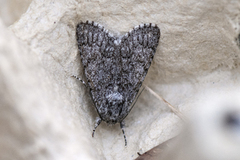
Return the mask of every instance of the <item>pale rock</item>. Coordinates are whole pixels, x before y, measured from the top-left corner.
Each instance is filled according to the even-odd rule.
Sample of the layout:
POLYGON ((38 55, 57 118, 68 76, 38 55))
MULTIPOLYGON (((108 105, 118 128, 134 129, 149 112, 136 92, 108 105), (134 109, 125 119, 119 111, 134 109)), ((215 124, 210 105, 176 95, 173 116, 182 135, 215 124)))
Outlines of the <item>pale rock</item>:
MULTIPOLYGON (((119 125, 109 126, 103 123, 97 129, 94 138, 90 137, 97 114, 86 87, 70 76, 74 74, 84 78, 83 70, 77 48, 76 41, 76 25, 81 21, 92 20, 102 25, 115 35, 124 34, 134 27, 143 23, 155 23, 161 28, 161 38, 154 59, 144 83, 154 90, 182 112, 194 108, 192 101, 203 89, 217 88, 224 84, 234 86, 239 76, 239 57, 240 51, 235 40, 239 33, 240 2, 236 0, 231 2, 223 0, 205 1, 165 1, 161 0, 149 1, 78 1, 72 0, 66 1, 34 0, 30 5, 27 11, 10 29, 17 37, 29 45, 31 51, 22 52, 17 48, 9 59, 10 63, 22 64, 26 68, 19 72, 22 78, 31 76, 32 83, 26 84, 29 89, 18 90, 18 86, 25 81, 19 79, 12 72, 12 76, 6 76, 12 70, 4 70, 4 83, 9 82, 13 90, 21 95, 19 100, 17 95, 13 94, 14 102, 20 101, 31 95, 29 102, 36 100, 35 87, 40 90, 38 94, 49 100, 38 100, 35 105, 24 104, 30 108, 24 108, 21 102, 18 108, 16 102, 12 107, 16 107, 25 114, 21 116, 23 120, 38 126, 34 118, 38 117, 39 120, 52 125, 50 135, 44 125, 31 129, 26 128, 27 132, 42 130, 36 133, 45 140, 39 142, 52 157, 57 156, 68 159, 66 155, 72 152, 72 156, 84 156, 97 159, 135 159, 138 151, 142 153, 167 140, 178 134, 180 123, 179 118, 171 113, 170 109, 147 91, 143 92, 135 106, 126 119, 126 126, 125 130, 129 146, 124 147, 124 140, 119 125), (39 58, 41 66, 36 62, 31 57, 39 58), (72 140, 60 140, 58 134, 64 139, 69 136, 72 140), (44 95, 44 91, 51 92, 50 96, 44 95), (59 151, 51 149, 59 145, 59 151), (48 84, 44 87, 40 87, 39 83, 48 84), (12 60, 18 56, 19 63, 12 60), (67 150, 63 153, 63 145, 67 150), (44 75, 50 76, 49 81, 44 75), (19 53, 24 56, 19 57, 19 53), (79 151, 79 155, 75 152, 79 151)), ((6 40, 10 36, 6 35, 3 39, 4 28, 1 32, 1 41, 10 49, 14 49, 13 44, 6 40)), ((32 147, 35 154, 40 156, 43 154, 32 147)), ((21 128, 27 124, 21 123, 16 126, 21 128)), ((25 140, 32 139, 31 135, 27 135, 25 140)), ((28 46, 19 45, 24 49, 28 46)), ((17 136, 11 138, 22 139, 17 136)))

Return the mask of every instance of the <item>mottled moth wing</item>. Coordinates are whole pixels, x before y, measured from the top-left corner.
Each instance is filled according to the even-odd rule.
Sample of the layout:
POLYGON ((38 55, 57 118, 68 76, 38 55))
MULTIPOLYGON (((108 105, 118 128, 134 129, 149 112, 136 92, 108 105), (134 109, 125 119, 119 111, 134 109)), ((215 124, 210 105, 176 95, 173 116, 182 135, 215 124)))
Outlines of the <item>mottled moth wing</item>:
POLYGON ((124 36, 121 41, 121 46, 120 51, 121 49, 122 72, 122 81, 121 85, 123 86, 123 90, 122 94, 127 98, 128 114, 132 108, 132 104, 142 84, 150 66, 157 48, 160 36, 160 30, 157 26, 150 23, 151 24, 146 24, 137 26, 131 31, 124 36))
POLYGON ((101 26, 93 22, 89 23, 89 22, 84 23, 80 22, 77 27, 77 40, 85 75, 87 79, 93 101, 100 117, 102 120, 112 124, 121 123, 128 114, 132 107, 132 103, 136 96, 140 88, 150 66, 157 47, 160 35, 160 31, 157 26, 150 24, 141 25, 135 28, 124 36, 118 38, 112 36, 101 26))
MULTIPOLYGON (((88 83, 93 101, 101 119, 109 123, 117 123, 117 117, 121 109, 121 105, 116 109, 113 108, 118 104, 111 104, 115 103, 110 100, 117 101, 118 97, 119 94, 113 90, 117 90, 116 85, 121 83, 121 60, 120 55, 115 49, 114 40, 115 42, 116 38, 109 35, 108 31, 105 31, 103 27, 93 22, 91 23, 88 22, 84 23, 80 22, 77 27, 77 35, 78 47, 80 51, 81 59, 84 67, 85 73, 88 83)), ((120 102, 122 100, 120 94, 120 102)))

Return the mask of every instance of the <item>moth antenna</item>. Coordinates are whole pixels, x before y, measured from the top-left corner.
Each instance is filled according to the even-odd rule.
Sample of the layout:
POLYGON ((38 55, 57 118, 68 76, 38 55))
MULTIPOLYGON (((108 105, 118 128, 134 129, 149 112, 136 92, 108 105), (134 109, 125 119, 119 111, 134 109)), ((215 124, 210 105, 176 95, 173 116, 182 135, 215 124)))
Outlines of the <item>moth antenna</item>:
POLYGON ((72 75, 72 77, 73 77, 80 81, 87 87, 88 87, 86 83, 80 78, 75 75, 72 75))
POLYGON ((100 125, 101 121, 102 121, 100 117, 97 117, 96 119, 94 128, 92 133, 92 137, 94 137, 94 135, 96 128, 100 125))
POLYGON ((125 128, 125 124, 123 120, 121 123, 120 121, 120 126, 122 130, 125 142, 125 146, 127 146, 127 141, 124 129, 125 128))

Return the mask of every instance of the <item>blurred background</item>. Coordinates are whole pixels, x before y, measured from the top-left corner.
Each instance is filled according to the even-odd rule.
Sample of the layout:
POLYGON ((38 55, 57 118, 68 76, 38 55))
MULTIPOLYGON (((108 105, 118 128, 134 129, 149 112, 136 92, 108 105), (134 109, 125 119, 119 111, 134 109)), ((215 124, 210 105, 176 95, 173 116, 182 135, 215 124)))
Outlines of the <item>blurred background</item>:
POLYGON ((6 26, 8 26, 12 24, 19 19, 21 15, 27 11, 27 9, 32 1, 33 0, 0 0, 0 16, 1 18, 4 22, 6 26))

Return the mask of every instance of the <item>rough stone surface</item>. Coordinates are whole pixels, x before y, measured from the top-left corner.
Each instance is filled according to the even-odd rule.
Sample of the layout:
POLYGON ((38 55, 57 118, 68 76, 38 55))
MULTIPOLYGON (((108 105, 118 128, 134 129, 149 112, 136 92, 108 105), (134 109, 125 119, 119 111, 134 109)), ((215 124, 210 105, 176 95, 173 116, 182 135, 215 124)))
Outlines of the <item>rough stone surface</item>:
MULTIPOLYGON (((52 1, 48 0, 40 1, 34 0, 26 13, 10 29, 17 37, 28 44, 32 51, 26 57, 34 56, 39 59, 46 74, 50 76, 49 86, 41 87, 54 95, 51 99, 57 99, 47 105, 52 107, 44 107, 43 100, 28 108, 18 107, 17 114, 24 112, 21 118, 29 123, 36 123, 33 118, 40 117, 36 120, 45 120, 53 126, 46 129, 43 125, 39 125, 39 136, 46 139, 37 141, 45 147, 44 153, 49 151, 48 156, 59 156, 63 159, 65 157, 61 155, 69 151, 55 150, 51 146, 59 146, 58 143, 67 143, 64 148, 75 153, 90 153, 98 159, 133 159, 137 157, 137 152, 142 153, 178 134, 179 119, 161 102, 147 92, 143 92, 135 106, 127 118, 125 131, 128 138, 128 145, 125 149, 121 131, 117 126, 108 127, 106 124, 99 127, 94 138, 91 137, 92 127, 97 114, 86 88, 79 82, 70 76, 74 74, 82 76, 83 69, 77 49, 76 34, 76 25, 81 21, 89 20, 98 22, 111 31, 116 31, 116 35, 127 32, 133 27, 141 23, 155 23, 161 28, 161 38, 153 62, 145 79, 144 83, 166 99, 174 106, 183 111, 192 106, 192 100, 201 90, 224 85, 235 85, 239 75, 239 57, 240 51, 236 41, 239 34, 240 1, 217 0, 201 1, 192 0, 188 1, 172 1, 156 0, 150 2, 146 0, 140 1, 118 1, 114 0, 100 1, 52 1), (57 142, 55 133, 74 139, 57 142), (81 141, 82 137, 91 147, 89 152, 86 144, 81 141), (66 116, 52 116, 62 111, 66 116), (67 129, 56 132, 55 127, 67 129), (34 115, 40 113, 38 107, 45 112, 40 115, 34 115), (58 105, 48 105, 55 102, 61 103, 58 105), (52 131, 49 137, 46 131, 52 131), (42 118, 49 115, 48 119, 42 118), (64 119, 60 122, 58 118, 64 119)), ((34 85, 39 83, 33 83, 29 89, 23 91, 18 89, 19 85, 11 85, 12 89, 22 96, 34 96, 34 85)), ((5 82, 18 81, 14 73, 10 76, 5 76, 5 82)), ((45 76, 34 76, 32 81, 43 82, 45 76)), ((4 47, 7 43, 13 49, 12 44, 1 37, 1 42, 5 42, 4 47)), ((37 154, 42 155, 39 150, 30 148, 37 154)), ((35 65, 31 65, 25 70, 33 70, 35 65)), ((32 72, 22 76, 22 78, 32 75, 32 72)), ((23 64, 33 62, 19 60, 23 64)), ((11 56, 9 62, 16 63, 11 56)), ((16 102, 18 102, 17 96, 13 94, 16 102)), ((2 69, 7 75, 9 70, 2 69)), ((31 134, 25 138, 31 140, 31 134)), ((17 127, 24 128, 23 123, 17 127)), ((1 31, 1 35, 5 33, 5 29, 1 31)), ((17 48, 15 52, 22 54, 17 48)), ((35 75, 39 74, 36 68, 35 75)), ((20 139, 17 135, 13 138, 20 139)))
MULTIPOLYGON (((80 128, 84 128, 84 126, 73 119, 75 111, 65 107, 71 105, 67 99, 70 98, 62 93, 64 93, 61 87, 59 87, 44 68, 38 59, 38 56, 24 43, 18 40, 7 28, 3 26, 3 22, 0 19, 0 89, 0 106, 1 110, 0 115, 0 159, 12 159, 25 160, 36 159, 40 160, 65 159, 94 159, 91 153, 90 145, 86 139, 86 135, 80 128)), ((82 118, 78 118, 79 122, 82 118)))

